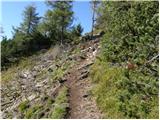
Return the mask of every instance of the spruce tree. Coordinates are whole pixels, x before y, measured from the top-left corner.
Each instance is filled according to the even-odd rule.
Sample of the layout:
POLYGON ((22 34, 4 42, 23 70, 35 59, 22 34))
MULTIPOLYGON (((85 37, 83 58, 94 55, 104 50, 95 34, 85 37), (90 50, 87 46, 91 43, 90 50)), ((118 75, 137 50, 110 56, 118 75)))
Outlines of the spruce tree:
POLYGON ((20 31, 26 34, 30 34, 35 31, 39 22, 40 18, 38 15, 38 13, 36 13, 36 7, 32 6, 34 5, 30 5, 26 7, 23 13, 23 23, 21 23, 20 27, 20 31))
POLYGON ((72 5, 72 1, 48 1, 47 4, 48 5, 54 10, 51 11, 50 9, 47 14, 48 14, 47 16, 49 23, 52 23, 52 26, 54 26, 53 30, 54 29, 56 28, 57 31, 59 31, 58 36, 60 37, 60 41, 61 45, 63 44, 65 37, 64 39, 64 35, 67 30, 67 28, 69 28, 73 21, 73 16, 72 5), (51 20, 52 22, 50 22, 51 20))

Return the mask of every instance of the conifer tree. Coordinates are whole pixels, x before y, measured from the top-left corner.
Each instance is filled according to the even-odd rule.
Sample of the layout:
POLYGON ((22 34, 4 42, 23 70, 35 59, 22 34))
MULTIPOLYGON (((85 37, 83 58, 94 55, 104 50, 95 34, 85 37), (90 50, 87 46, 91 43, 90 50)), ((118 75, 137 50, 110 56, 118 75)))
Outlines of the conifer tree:
POLYGON ((38 15, 38 13, 36 13, 36 7, 32 6, 34 5, 30 5, 26 7, 23 13, 23 23, 21 23, 20 27, 20 31, 26 34, 30 34, 35 31, 39 22, 40 18, 38 15))
POLYGON ((69 28, 73 21, 73 16, 72 5, 72 1, 48 1, 47 4, 48 5, 54 10, 51 11, 50 9, 47 14, 48 21, 53 21, 48 23, 52 23, 52 25, 54 26, 54 30, 56 28, 60 33, 60 38, 61 42, 60 40, 61 45, 63 44, 64 40, 64 35, 67 29, 68 28, 69 28))

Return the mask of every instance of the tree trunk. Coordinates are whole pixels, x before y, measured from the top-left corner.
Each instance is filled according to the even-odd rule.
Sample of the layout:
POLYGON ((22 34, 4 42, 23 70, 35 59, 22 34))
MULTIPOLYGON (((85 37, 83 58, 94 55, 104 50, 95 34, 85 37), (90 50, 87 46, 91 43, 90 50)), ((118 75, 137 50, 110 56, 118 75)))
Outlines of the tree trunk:
MULTIPOLYGON (((62 24, 61 31, 61 46, 63 46, 64 33, 64 25, 62 24)), ((64 17, 62 17, 62 22, 63 24, 64 20, 64 17)))
POLYGON ((63 44, 63 27, 62 25, 61 32, 61 47, 63 44))
POLYGON ((93 9, 92 22, 92 28, 91 37, 93 40, 93 32, 95 19, 95 3, 93 3, 93 9))

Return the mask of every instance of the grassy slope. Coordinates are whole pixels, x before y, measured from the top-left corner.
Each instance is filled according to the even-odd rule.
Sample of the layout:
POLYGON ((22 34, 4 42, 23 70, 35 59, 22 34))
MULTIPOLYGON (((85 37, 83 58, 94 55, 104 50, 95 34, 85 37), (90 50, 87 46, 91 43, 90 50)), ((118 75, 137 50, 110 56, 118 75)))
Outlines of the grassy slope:
POLYGON ((158 104, 158 99, 157 95, 149 95, 149 92, 155 92, 158 90, 155 88, 150 88, 152 80, 154 80, 154 77, 149 77, 142 74, 135 70, 136 71, 130 71, 129 73, 130 79, 127 78, 126 75, 127 70, 125 68, 121 67, 114 67, 109 65, 105 62, 100 61, 97 59, 96 63, 92 66, 90 75, 92 79, 96 86, 93 90, 93 93, 96 98, 97 103, 100 108, 104 113, 105 114, 105 118, 154 118, 158 119, 158 107, 157 102, 158 104), (147 80, 149 84, 146 83, 147 80))

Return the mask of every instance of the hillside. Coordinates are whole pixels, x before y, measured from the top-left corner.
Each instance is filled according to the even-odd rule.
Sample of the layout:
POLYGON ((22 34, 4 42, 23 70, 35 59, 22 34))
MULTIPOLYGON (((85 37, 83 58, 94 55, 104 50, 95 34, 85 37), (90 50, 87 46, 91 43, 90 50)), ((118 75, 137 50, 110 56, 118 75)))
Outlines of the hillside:
MULTIPOLYGON (((155 119, 159 119, 159 1, 91 1, 83 2, 83 6, 90 5, 92 10, 91 18, 85 17, 90 20, 92 27, 88 33, 83 34, 83 30, 89 28, 89 25, 79 24, 81 23, 74 24, 75 15, 72 8, 76 6, 77 1, 57 1, 48 0, 42 4, 46 4, 48 10, 46 10, 44 16, 40 17, 36 11, 36 7, 32 5, 27 6, 23 12, 23 19, 19 26, 13 29, 13 38, 9 39, 3 36, 1 43, 2 54, 1 55, 1 65, 2 63, 1 74, 2 78, 1 83, 1 114, 3 118, 40 118, 63 119, 63 118, 72 119, 91 118, 98 119, 155 119)), ((81 9, 77 11, 82 12, 81 9)))
POLYGON ((85 42, 73 47, 64 49, 58 46, 56 46, 48 51, 44 50, 36 56, 32 56, 28 59, 23 61, 16 67, 11 67, 6 71, 2 73, 2 106, 3 118, 102 118, 102 114, 97 107, 94 99, 91 95, 91 90, 93 86, 89 78, 88 79, 89 72, 89 68, 94 62, 96 54, 99 48, 99 39, 95 39, 97 40, 85 42))

